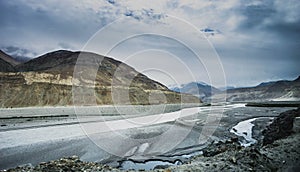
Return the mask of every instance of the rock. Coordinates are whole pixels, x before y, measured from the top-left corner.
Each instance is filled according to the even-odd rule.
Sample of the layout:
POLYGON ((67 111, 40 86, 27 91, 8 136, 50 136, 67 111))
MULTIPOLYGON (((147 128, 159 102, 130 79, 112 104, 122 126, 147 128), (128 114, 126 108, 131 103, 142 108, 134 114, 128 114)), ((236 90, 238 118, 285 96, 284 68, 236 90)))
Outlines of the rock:
POLYGON ((46 163, 47 162, 42 162, 38 165, 45 165, 46 163))
POLYGON ((226 143, 220 142, 217 144, 212 144, 207 147, 203 149, 203 156, 207 157, 211 157, 221 153, 224 152, 225 152, 229 149, 233 149, 238 150, 240 149, 239 146, 238 142, 225 141, 225 142, 226 143))
POLYGON ((237 162, 236 158, 234 157, 232 157, 231 160, 232 163, 236 164, 237 162))
POLYGON ((158 165, 153 168, 155 169, 165 169, 169 167, 169 165, 158 165))
POLYGON ((299 108, 295 110, 291 110, 281 113, 265 130, 264 129, 262 133, 264 137, 263 140, 263 145, 271 144, 272 143, 276 140, 283 138, 290 135, 292 133, 293 125, 294 120, 296 116, 300 116, 300 108, 299 108))
POLYGON ((69 158, 72 160, 79 160, 79 157, 75 155, 74 155, 69 158))
POLYGON ((233 137, 230 139, 234 142, 238 142, 238 137, 233 137))
POLYGON ((18 167, 23 168, 29 168, 34 166, 30 163, 26 163, 28 164, 19 165, 18 167))

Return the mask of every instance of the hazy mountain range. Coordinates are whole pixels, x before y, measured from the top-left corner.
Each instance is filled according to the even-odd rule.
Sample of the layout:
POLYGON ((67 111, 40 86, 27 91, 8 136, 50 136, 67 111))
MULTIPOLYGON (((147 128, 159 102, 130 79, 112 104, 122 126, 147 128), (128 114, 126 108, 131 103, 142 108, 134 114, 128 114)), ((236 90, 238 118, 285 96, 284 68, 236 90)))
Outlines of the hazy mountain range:
MULTIPOLYGON (((300 75, 299 77, 292 81, 284 80, 277 81, 267 82, 262 83, 254 87, 238 88, 232 89, 228 89, 226 92, 226 96, 227 101, 277 101, 296 101, 300 100, 300 75)), ((216 94, 214 98, 218 98, 218 94, 216 94)), ((223 92, 219 94, 224 94, 225 92, 223 92)))
POLYGON ((186 84, 184 84, 179 87, 170 87, 171 90, 178 92, 191 94, 200 98, 205 101, 210 101, 212 98, 218 101, 223 101, 224 96, 226 96, 226 101, 232 102, 243 101, 296 101, 300 100, 300 75, 298 78, 292 81, 283 80, 277 81, 268 82, 264 82, 254 87, 250 87, 236 88, 232 87, 220 88, 216 88, 212 86, 202 82, 193 82, 186 84))
MULTIPOLYGON (((96 104, 111 104, 116 103, 112 98, 112 89, 117 88, 116 94, 128 94, 129 100, 118 100, 118 104, 143 104, 176 103, 184 102, 185 103, 199 103, 200 99, 191 95, 178 93, 170 90, 165 86, 157 82, 138 72, 133 68, 119 61, 93 53, 85 52, 74 52, 62 50, 51 52, 24 63, 20 63, 10 56, 1 51, 0 62, 1 67, 0 76, 0 107, 44 106, 73 105, 72 89, 89 85, 93 86, 94 91, 94 95, 87 95, 85 105, 89 105, 91 99, 96 99, 96 104), (79 56, 85 58, 78 63, 76 67, 82 69, 81 73, 89 74, 93 72, 93 66, 97 65, 96 77, 92 78, 78 74, 79 77, 73 78, 75 65, 79 56), (117 69, 120 76, 114 76, 117 69)), ((124 96, 117 95, 119 98, 124 96)))
POLYGON ((252 87, 233 88, 229 88, 223 91, 218 92, 209 97, 206 97, 202 98, 206 101, 211 101, 209 100, 213 99, 216 101, 224 101, 224 96, 226 97, 226 101, 231 102, 247 102, 252 101, 250 102, 265 101, 300 101, 300 75, 299 77, 295 79, 290 81, 286 80, 273 81, 269 82, 264 82, 256 86, 252 87))
POLYGON ((181 85, 180 87, 170 87, 171 90, 178 92, 191 94, 200 98, 210 97, 212 95, 221 92, 220 90, 214 87, 203 82, 189 82, 191 83, 181 85))

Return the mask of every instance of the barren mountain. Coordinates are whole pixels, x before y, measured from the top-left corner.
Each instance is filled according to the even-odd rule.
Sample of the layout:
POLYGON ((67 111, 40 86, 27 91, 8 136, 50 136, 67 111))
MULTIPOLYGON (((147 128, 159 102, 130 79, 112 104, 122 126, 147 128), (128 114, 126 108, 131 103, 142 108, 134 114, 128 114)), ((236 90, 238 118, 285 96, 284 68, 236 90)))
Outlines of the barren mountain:
POLYGON ((262 83, 254 87, 253 87, 230 89, 221 93, 213 95, 212 99, 213 98, 217 99, 225 94, 226 94, 226 100, 231 102, 238 101, 299 101, 300 99, 300 75, 298 78, 292 81, 283 80, 279 81, 270 82, 262 83))
POLYGON ((15 71, 14 67, 9 63, 4 60, 0 58, 0 72, 11 72, 15 71))
POLYGON ((15 66, 17 62, 15 61, 14 60, 14 59, 2 51, 0 49, 0 72, 11 72, 15 71, 14 64, 15 66))
POLYGON ((108 57, 86 52, 74 52, 61 50, 45 54, 20 65, 14 66, 18 72, 0 72, 1 87, 0 94, 0 107, 7 107, 42 106, 48 105, 52 106, 65 105, 74 105, 73 98, 75 92, 78 95, 82 95, 83 105, 90 105, 94 102, 98 104, 148 104, 171 103, 197 103, 201 102, 198 98, 191 95, 177 93, 170 90, 165 86, 157 82, 138 72, 133 68, 121 62, 108 57), (82 94, 78 93, 82 90, 82 94))
POLYGON ((16 60, 15 59, 4 52, 0 50, 0 59, 5 61, 13 66, 15 66, 19 64, 20 64, 20 62, 16 60))

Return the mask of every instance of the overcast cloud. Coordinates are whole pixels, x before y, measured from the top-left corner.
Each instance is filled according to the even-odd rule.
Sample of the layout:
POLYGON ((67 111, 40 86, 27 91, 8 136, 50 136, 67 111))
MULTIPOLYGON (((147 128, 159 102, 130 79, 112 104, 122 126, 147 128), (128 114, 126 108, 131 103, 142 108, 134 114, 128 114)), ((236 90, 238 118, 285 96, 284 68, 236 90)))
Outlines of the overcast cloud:
POLYGON ((213 0, 209 1, 187 0, 118 1, 114 0, 100 1, 87 0, 83 1, 71 0, 46 0, 42 1, 34 0, 12 0, 8 1, 0 0, 0 35, 1 39, 0 48, 11 55, 26 56, 32 58, 50 51, 61 49, 80 50, 84 49, 111 56, 127 63, 150 77, 167 85, 181 84, 196 80, 211 83, 216 86, 224 86, 217 76, 210 74, 212 70, 220 71, 224 69, 227 85, 236 86, 253 86, 265 81, 284 79, 293 79, 300 75, 300 2, 296 0, 289 0, 285 1, 279 0, 213 0), (120 44, 108 53, 109 45, 118 38, 139 33, 152 33, 150 32, 163 34, 159 36, 152 34, 131 38, 120 44), (208 46, 210 41, 220 57, 221 68, 212 56, 212 49, 208 46), (122 21, 99 34, 96 32, 121 17, 122 21), (201 51, 200 64, 192 50, 197 50, 201 51), (204 35, 208 40, 197 37, 196 31, 204 35), (162 35, 173 35, 176 39, 171 39, 162 35), (174 17, 178 18, 185 22, 175 22, 174 17), (185 41, 189 43, 188 47, 184 46, 185 41), (97 47, 93 47, 92 43, 97 43, 97 47), (209 65, 215 63, 215 69, 209 65), (189 72, 193 72, 193 76, 189 77, 189 72), (89 41, 93 37, 96 41, 89 41))

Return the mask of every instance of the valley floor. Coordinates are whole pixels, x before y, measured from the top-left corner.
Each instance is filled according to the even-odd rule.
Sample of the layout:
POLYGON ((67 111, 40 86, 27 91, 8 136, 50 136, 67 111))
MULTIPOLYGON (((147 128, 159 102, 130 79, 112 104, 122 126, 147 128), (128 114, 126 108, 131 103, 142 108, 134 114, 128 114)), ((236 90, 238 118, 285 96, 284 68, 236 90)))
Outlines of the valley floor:
MULTIPOLYGON (((55 167, 57 163, 80 163, 94 169, 99 168, 105 171, 118 167, 115 171, 122 169, 138 169, 138 165, 148 168, 163 168, 167 171, 184 171, 188 170, 195 171, 218 171, 222 170, 229 171, 249 171, 257 169, 285 170, 289 168, 292 169, 299 160, 299 146, 300 136, 299 130, 300 119, 295 120, 295 133, 285 139, 277 141, 269 146, 258 148, 251 147, 241 148, 239 142, 244 141, 242 136, 237 141, 235 135, 229 132, 238 122, 259 117, 273 117, 282 112, 294 108, 259 107, 245 107, 245 104, 230 104, 223 107, 218 106, 194 108, 184 111, 183 116, 177 115, 170 110, 178 108, 173 106, 165 113, 156 115, 158 107, 150 113, 144 113, 143 117, 137 114, 123 115, 111 115, 111 109, 101 109, 107 114, 100 118, 90 111, 88 115, 72 116, 74 110, 65 108, 50 110, 52 114, 69 116, 34 118, 22 118, 16 117, 19 112, 17 108, 13 113, 14 118, 9 118, 7 109, 1 111, 0 143, 0 169, 7 169, 22 165, 29 170, 39 163, 74 155, 78 155, 82 161, 99 162, 101 164, 90 163, 84 163, 76 158, 59 161, 53 161, 37 166, 35 170, 51 164, 55 167), (189 129, 189 133, 184 140, 170 149, 163 146, 155 140, 146 142, 121 142, 109 130, 93 136, 93 134, 87 136, 81 127, 89 127, 93 124, 102 124, 103 120, 119 127, 123 130, 118 130, 118 134, 131 138, 140 140, 157 137, 174 127, 175 131, 180 131, 189 129), (124 158, 119 158, 108 153, 104 150, 98 147, 97 142, 104 140, 115 146, 122 146, 117 150, 124 158), (221 145, 226 145, 224 151, 213 156, 204 156, 202 150, 209 149, 214 150, 221 145), (215 129, 214 134, 202 143, 199 137, 205 127, 215 129), (128 127, 128 123, 122 123, 122 121, 140 122, 141 126, 128 127), (220 115, 212 119, 207 116, 216 113, 221 109, 225 111, 220 115), (144 124, 141 122, 152 120, 151 123, 144 124), (143 166, 143 162, 153 166, 143 166), (113 167, 100 165, 107 164, 113 167), (256 161, 252 162, 253 156, 256 161), (4 119, 2 114, 6 114, 4 119), (212 141, 216 144, 211 145, 212 141)), ((257 120, 253 129, 253 139, 260 140, 262 127, 256 127, 267 122, 263 120, 257 120)), ((45 111, 45 109, 27 109, 28 113, 33 112, 45 111)), ((126 108, 120 111, 126 114, 126 108)), ((82 108, 79 112, 86 114, 82 108)), ((34 115, 39 116, 39 112, 34 115)))

